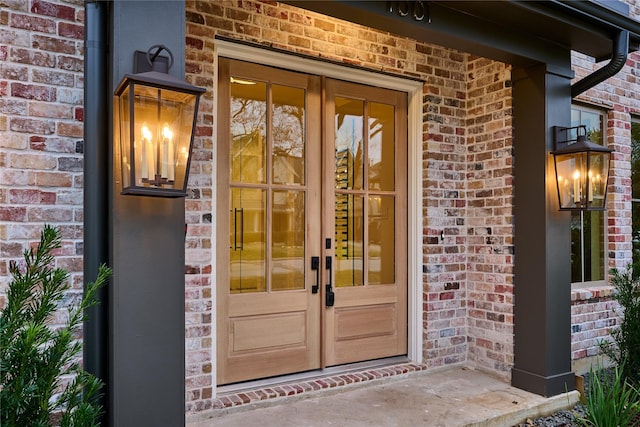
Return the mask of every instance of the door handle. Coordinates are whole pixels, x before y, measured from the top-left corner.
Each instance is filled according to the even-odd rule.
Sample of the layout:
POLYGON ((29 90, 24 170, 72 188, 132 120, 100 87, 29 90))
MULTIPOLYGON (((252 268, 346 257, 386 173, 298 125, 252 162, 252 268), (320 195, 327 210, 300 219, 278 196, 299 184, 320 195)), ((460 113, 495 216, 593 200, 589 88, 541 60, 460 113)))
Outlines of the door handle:
POLYGON ((243 208, 233 208, 234 224, 234 239, 233 250, 244 250, 244 215, 243 208), (241 220, 240 229, 240 238, 238 242, 238 212, 240 215, 240 222, 241 220))
POLYGON ((315 283, 312 287, 312 293, 314 294, 318 293, 320 282, 319 284, 320 278, 320 257, 318 256, 312 256, 311 259, 311 269, 316 271, 316 278, 315 283))
POLYGON ((335 295, 332 289, 332 263, 333 259, 332 256, 326 256, 325 261, 325 266, 328 271, 328 278, 329 282, 326 286, 325 306, 329 307, 334 306, 335 295))

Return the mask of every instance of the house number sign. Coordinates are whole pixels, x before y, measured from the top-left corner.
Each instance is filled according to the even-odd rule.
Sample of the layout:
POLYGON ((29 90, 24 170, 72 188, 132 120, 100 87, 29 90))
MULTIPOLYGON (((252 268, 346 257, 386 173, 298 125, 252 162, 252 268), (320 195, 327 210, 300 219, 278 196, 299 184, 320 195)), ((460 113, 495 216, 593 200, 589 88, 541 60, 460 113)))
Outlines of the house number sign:
POLYGON ((401 16, 404 17, 411 15, 414 20, 419 22, 426 20, 427 23, 431 23, 429 8, 427 1, 418 0, 412 1, 405 0, 403 1, 386 1, 386 9, 388 13, 396 13, 401 16))

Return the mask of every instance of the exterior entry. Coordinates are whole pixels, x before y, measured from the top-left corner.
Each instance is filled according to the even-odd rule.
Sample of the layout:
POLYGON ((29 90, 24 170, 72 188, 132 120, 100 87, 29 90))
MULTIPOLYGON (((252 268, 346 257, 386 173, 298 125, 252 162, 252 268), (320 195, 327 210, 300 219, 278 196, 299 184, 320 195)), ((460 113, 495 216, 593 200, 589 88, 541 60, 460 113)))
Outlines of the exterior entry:
POLYGON ((220 58, 218 79, 217 250, 217 384, 226 384, 393 356, 407 355, 407 93, 400 92, 220 58))

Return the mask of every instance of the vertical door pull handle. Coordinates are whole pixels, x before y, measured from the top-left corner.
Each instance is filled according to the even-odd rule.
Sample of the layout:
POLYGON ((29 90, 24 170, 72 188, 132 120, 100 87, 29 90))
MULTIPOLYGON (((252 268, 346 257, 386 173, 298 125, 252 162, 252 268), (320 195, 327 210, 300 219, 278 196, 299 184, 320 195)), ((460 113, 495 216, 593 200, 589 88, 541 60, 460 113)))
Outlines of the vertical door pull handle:
POLYGON ((243 208, 233 208, 234 224, 234 239, 233 250, 243 250, 244 242, 244 215, 243 208), (240 235, 238 240, 238 214, 240 214, 240 235))
POLYGON ((315 283, 312 287, 312 293, 314 294, 318 293, 320 282, 319 284, 320 278, 320 257, 318 256, 312 256, 311 259, 311 269, 316 271, 316 278, 315 283))
POLYGON ((326 256, 325 261, 325 265, 328 272, 328 278, 329 282, 326 286, 325 304, 328 308, 334 306, 335 295, 332 289, 332 263, 333 259, 332 256, 326 256))

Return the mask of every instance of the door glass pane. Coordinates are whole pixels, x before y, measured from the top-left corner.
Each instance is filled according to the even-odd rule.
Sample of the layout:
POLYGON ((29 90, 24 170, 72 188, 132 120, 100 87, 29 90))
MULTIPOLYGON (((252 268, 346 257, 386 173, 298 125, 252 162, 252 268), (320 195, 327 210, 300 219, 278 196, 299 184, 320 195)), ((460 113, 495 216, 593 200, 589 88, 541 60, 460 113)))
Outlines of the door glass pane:
POLYGON ((391 284, 395 283, 395 232, 394 197, 390 196, 369 196, 368 229, 368 278, 367 282, 369 285, 378 284, 391 284))
POLYGON ((335 277, 336 287, 357 286, 364 286, 363 249, 364 233, 363 220, 363 207, 364 197, 345 194, 336 194, 335 221, 336 265, 335 277))
POLYGON ((337 189, 363 189, 363 139, 364 105, 363 101, 339 97, 335 97, 335 139, 336 183, 335 185, 337 189))
POLYGON ((368 137, 369 185, 369 190, 378 190, 393 191, 395 186, 395 137, 394 106, 371 102, 369 105, 369 133, 368 137))
POLYGON ((266 217, 266 198, 265 191, 260 189, 249 189, 231 188, 230 226, 230 293, 255 292, 266 292, 266 235, 265 231, 266 217))
POLYGON ((272 89, 273 104, 272 109, 272 120, 273 124, 272 135, 273 143, 272 163, 273 183, 279 184, 300 185, 304 184, 304 178, 305 132, 304 128, 305 114, 305 93, 303 89, 288 87, 273 84, 272 89))
POLYGON ((246 183, 265 183, 266 148, 266 111, 267 87, 265 83, 243 79, 236 79, 232 77, 230 86, 231 94, 230 129, 230 147, 231 181, 246 183))
POLYGON ((304 289, 305 229, 305 202, 304 191, 274 191, 272 201, 272 259, 271 286, 272 290, 304 289))

